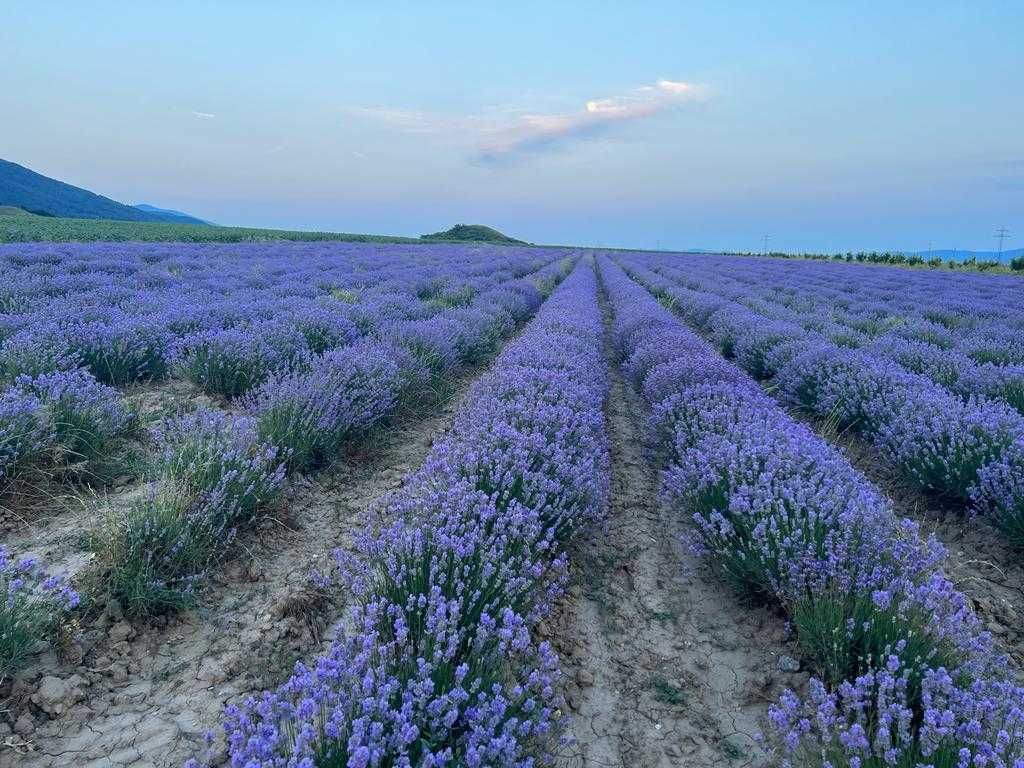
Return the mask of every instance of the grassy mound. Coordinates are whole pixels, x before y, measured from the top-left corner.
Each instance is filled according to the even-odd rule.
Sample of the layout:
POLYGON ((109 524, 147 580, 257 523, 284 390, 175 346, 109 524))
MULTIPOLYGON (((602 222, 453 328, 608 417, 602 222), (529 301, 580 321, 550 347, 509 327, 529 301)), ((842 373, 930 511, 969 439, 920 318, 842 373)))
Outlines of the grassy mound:
POLYGON ((479 225, 458 224, 447 230, 421 236, 420 240, 431 241, 480 242, 506 244, 526 244, 525 241, 514 239, 490 227, 479 225))

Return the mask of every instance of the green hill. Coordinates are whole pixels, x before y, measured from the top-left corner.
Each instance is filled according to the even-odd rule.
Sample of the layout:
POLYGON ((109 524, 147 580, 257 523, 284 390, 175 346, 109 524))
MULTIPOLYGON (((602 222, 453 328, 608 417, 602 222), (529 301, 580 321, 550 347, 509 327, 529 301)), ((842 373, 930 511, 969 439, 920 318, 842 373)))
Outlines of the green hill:
POLYGON ((477 242, 526 245, 525 241, 514 239, 488 226, 479 225, 458 224, 445 231, 422 235, 420 239, 425 241, 444 242, 477 242))
POLYGON ((180 216, 173 217, 157 210, 145 210, 124 204, 75 186, 48 177, 12 162, 0 159, 0 207, 16 207, 28 212, 48 216, 82 219, 98 219, 143 222, 154 222, 181 221, 180 216))

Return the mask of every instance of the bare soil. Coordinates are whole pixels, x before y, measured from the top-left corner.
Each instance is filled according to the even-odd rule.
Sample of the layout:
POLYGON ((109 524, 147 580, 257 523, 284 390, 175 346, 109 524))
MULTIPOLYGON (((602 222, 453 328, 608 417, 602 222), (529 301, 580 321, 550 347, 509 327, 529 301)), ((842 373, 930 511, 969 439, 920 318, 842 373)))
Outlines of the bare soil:
POLYGON ((794 669, 798 655, 781 618, 765 608, 746 605, 684 544, 685 521, 677 510, 668 510, 657 502, 658 476, 643 454, 640 419, 645 406, 612 365, 613 384, 608 409, 612 462, 611 495, 608 527, 577 546, 571 589, 552 622, 552 639, 564 661, 573 741, 558 758, 565 767, 761 766, 770 759, 758 741, 767 707, 787 687, 802 691, 809 675, 794 669))

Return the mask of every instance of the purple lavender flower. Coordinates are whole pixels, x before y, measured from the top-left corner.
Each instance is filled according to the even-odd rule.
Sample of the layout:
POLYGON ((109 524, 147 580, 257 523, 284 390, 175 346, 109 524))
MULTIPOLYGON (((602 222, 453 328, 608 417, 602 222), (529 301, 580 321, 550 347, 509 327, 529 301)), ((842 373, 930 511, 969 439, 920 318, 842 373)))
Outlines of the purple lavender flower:
POLYGON ((20 390, 37 398, 45 406, 47 418, 52 428, 56 441, 65 449, 72 460, 90 460, 99 456, 109 441, 125 434, 134 426, 135 419, 125 406, 117 390, 100 383, 86 370, 78 369, 41 375, 34 378, 20 377, 15 384, 20 390))
POLYGON ((0 393, 0 488, 5 488, 28 466, 45 454, 56 442, 52 423, 47 417, 45 406, 38 396, 21 388, 12 388, 0 393))
POLYGON ((530 629, 549 611, 565 580, 565 544, 578 530, 601 519, 607 496, 608 452, 602 413, 608 381, 599 343, 602 332, 593 270, 582 266, 553 293, 524 334, 500 356, 491 372, 475 384, 449 435, 435 446, 425 463, 388 502, 395 524, 360 539, 358 562, 343 559, 345 580, 358 598, 351 617, 352 631, 311 667, 300 664, 285 686, 226 709, 225 724, 232 760, 239 765, 315 764, 437 766, 453 764, 528 767, 535 765, 562 720, 557 660, 548 645, 534 642, 530 629))
POLYGON ((79 597, 64 578, 48 574, 37 559, 30 557, 14 558, 4 546, 0 545, 0 674, 6 676, 18 667, 55 628, 60 619, 79 604, 79 597))
POLYGON ((1019 439, 995 461, 989 463, 980 470, 976 482, 968 491, 976 510, 1000 529, 1015 546, 1024 546, 1024 439, 1019 439))
MULTIPOLYGON (((613 263, 599 261, 612 307, 626 369, 649 394, 655 457, 664 465, 662 497, 668 506, 693 520, 695 543, 735 584, 774 599, 789 615, 803 648, 824 673, 824 681, 812 681, 812 698, 807 704, 788 693, 770 715, 789 760, 855 766, 866 764, 948 765, 950 758, 987 761, 994 754, 1012 764, 1024 754, 1024 731, 1015 724, 1024 704, 1022 691, 999 680, 1006 666, 964 597, 940 571, 945 551, 933 540, 923 540, 914 523, 897 518, 890 506, 841 455, 775 405, 753 382, 734 373, 714 376, 723 364, 697 362, 712 353, 613 263), (1012 729, 977 729, 978 712, 987 708, 1015 721, 1012 729), (964 685, 968 680, 981 680, 973 690, 964 685), (640 363, 653 355, 657 365, 640 363)), ((787 399, 859 427, 909 471, 942 491, 964 493, 972 477, 989 477, 989 485, 973 489, 977 499, 1006 498, 1006 488, 1020 483, 1008 443, 1020 430, 1018 414, 995 404, 960 400, 930 380, 863 352, 818 343, 800 352, 798 335, 763 332, 738 307, 734 314, 697 312, 717 329, 719 343, 757 374, 775 370, 778 389, 787 399), (752 335, 775 347, 751 353, 742 340, 752 335), (915 404, 925 416, 903 443, 915 404)), ((666 287, 662 277, 634 264, 631 269, 659 297, 689 298, 666 287)), ((884 333, 891 320, 877 312, 860 322, 858 331, 884 333)))
POLYGON ((291 470, 309 469, 332 456, 344 441, 364 432, 394 410, 401 392, 401 372, 389 346, 367 342, 325 353, 309 360, 307 371, 275 375, 246 399, 242 406, 255 417, 257 432, 263 441, 276 447, 291 470))

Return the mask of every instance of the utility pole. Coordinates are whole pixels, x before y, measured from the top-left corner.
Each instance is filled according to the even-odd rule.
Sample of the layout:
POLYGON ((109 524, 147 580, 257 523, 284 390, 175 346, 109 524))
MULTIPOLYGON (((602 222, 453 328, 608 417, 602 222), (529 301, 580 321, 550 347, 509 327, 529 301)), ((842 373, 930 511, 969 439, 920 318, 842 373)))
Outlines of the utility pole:
POLYGON ((763 254, 768 256, 768 244, 770 237, 768 234, 764 234, 762 239, 763 241, 763 254))
POLYGON ((1001 262, 1002 260, 1002 256, 1004 241, 1009 235, 1009 230, 1004 226, 998 228, 994 236, 998 239, 998 253, 997 260, 1001 262))

